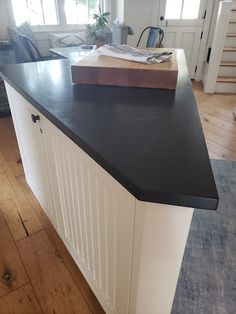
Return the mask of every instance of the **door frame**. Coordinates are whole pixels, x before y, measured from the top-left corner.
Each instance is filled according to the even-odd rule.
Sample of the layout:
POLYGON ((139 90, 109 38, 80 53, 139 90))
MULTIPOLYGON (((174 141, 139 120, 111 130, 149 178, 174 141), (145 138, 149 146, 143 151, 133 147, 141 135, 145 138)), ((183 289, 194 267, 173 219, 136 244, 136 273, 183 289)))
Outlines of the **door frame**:
POLYGON ((199 49, 197 65, 197 69, 195 73, 194 80, 197 81, 201 81, 203 78, 203 66, 205 59, 208 40, 210 32, 210 28, 212 19, 215 2, 215 0, 208 0, 206 10, 206 16, 203 28, 203 34, 199 49))
MULTIPOLYGON (((197 68, 196 72, 194 76, 194 80, 199 81, 201 81, 203 77, 203 66, 205 59, 206 54, 207 42, 209 37, 211 20, 212 20, 213 11, 215 3, 216 0, 208 0, 207 2, 206 11, 206 15, 203 27, 203 35, 200 44, 197 60, 197 65, 196 63, 197 68)), ((159 24, 160 1, 160 0, 157 1, 154 1, 153 7, 152 22, 153 26, 158 26, 159 24)))
MULTIPOLYGON (((161 22, 159 18, 159 23, 161 27, 164 26, 165 22, 167 21, 169 26, 186 27, 199 27, 203 26, 204 23, 203 18, 205 9, 206 11, 208 0, 201 0, 197 19, 165 19, 162 21, 161 22)), ((160 16, 160 14, 165 15, 164 13, 166 5, 167 0, 159 0, 159 12, 158 16, 160 16)), ((193 1, 195 0, 191 0, 193 1)))

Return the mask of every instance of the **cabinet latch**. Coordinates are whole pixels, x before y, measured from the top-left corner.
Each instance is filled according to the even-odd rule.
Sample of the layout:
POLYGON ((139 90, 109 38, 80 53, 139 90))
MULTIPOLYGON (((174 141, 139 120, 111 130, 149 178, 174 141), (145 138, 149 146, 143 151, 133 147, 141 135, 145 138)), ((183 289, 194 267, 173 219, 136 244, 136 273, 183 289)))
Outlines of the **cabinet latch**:
POLYGON ((40 118, 39 115, 37 115, 31 114, 31 118, 33 122, 34 123, 38 122, 36 121, 41 119, 40 118))

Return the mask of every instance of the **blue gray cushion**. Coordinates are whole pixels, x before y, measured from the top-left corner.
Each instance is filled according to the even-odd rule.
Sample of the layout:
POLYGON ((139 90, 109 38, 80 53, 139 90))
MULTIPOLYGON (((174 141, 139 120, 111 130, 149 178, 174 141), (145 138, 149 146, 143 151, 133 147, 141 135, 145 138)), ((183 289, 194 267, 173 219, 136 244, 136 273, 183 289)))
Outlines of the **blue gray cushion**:
POLYGON ((14 44, 16 52, 16 56, 17 62, 27 62, 31 61, 31 58, 27 50, 24 46, 19 36, 20 34, 17 30, 16 28, 12 28, 8 27, 8 34, 10 41, 14 44))
MULTIPOLYGON (((24 23, 19 26, 20 27, 14 28, 8 27, 8 32, 9 38, 12 43, 14 43, 16 51, 17 62, 29 62, 33 61, 27 49, 24 45, 22 41, 19 36, 21 34, 26 36, 30 38, 30 39, 37 48, 37 42, 34 36, 34 34, 28 22, 24 22, 24 23)), ((32 52, 35 57, 35 60, 39 59, 38 58, 38 54, 35 50, 33 46, 32 47, 32 52)))
POLYGON ((34 34, 31 27, 27 21, 25 21, 25 22, 21 24, 21 25, 17 27, 17 31, 22 34, 30 38, 30 39, 33 43, 33 44, 37 46, 37 42, 35 38, 34 34))

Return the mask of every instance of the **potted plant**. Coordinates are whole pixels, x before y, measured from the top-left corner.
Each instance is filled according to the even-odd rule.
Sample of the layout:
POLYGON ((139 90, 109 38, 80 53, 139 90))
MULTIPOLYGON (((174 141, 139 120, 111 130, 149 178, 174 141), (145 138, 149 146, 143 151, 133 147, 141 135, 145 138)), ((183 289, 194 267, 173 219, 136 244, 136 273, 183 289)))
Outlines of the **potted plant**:
POLYGON ((108 22, 110 14, 111 13, 107 12, 102 13, 101 8, 99 5, 99 10, 98 14, 93 14, 93 19, 96 21, 92 24, 88 24, 87 27, 87 36, 92 39, 92 41, 96 43, 97 48, 105 44, 105 34, 109 31, 108 22))

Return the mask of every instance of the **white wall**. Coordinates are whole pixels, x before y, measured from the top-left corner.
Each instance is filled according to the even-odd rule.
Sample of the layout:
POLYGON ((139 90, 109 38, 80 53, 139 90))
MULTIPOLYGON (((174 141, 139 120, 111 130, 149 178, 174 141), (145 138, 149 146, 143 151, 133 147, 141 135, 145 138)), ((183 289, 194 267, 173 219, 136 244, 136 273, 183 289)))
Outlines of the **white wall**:
POLYGON ((125 0, 112 0, 111 5, 112 15, 113 19, 119 18, 118 19, 120 23, 121 21, 121 24, 124 20, 124 4, 125 0))
POLYGON ((10 26, 14 25, 14 22, 11 14, 10 5, 10 1, 8 0, 0 0, 0 40, 4 40, 8 38, 7 29, 8 26, 10 26))
POLYGON ((124 0, 124 19, 125 23, 131 26, 134 32, 134 35, 130 36, 129 35, 128 44, 135 46, 137 43, 139 37, 143 29, 148 26, 153 26, 157 25, 157 16, 159 4, 159 0, 145 0, 147 1, 139 0, 124 0))

